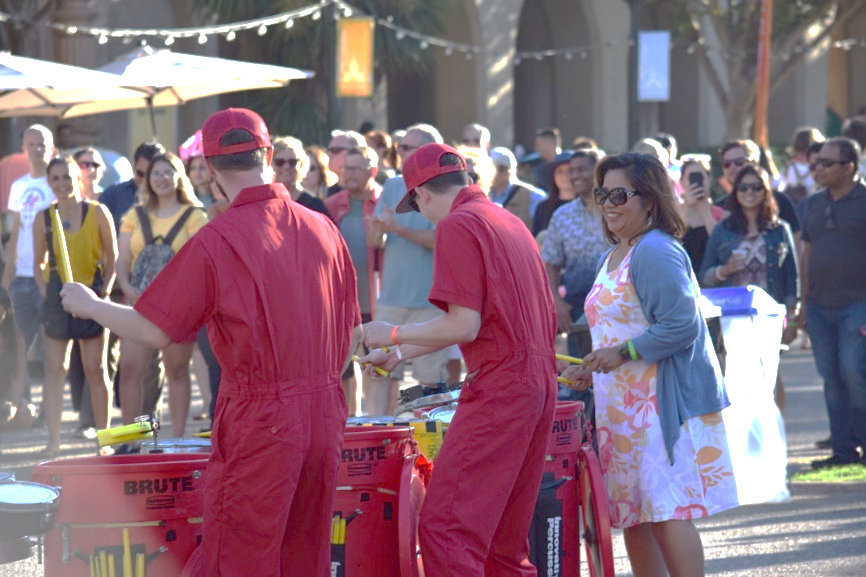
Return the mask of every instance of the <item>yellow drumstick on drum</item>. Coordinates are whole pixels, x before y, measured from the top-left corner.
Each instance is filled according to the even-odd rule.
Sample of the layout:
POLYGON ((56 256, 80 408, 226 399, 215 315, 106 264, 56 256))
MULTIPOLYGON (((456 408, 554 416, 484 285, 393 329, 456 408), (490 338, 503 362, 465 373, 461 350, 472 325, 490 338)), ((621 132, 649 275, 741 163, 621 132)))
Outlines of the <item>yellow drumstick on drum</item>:
POLYGON ((54 234, 58 240, 59 249, 56 253, 56 257, 59 275, 62 283, 72 282, 73 280, 64 230, 59 215, 56 205, 50 209, 50 213, 54 234))

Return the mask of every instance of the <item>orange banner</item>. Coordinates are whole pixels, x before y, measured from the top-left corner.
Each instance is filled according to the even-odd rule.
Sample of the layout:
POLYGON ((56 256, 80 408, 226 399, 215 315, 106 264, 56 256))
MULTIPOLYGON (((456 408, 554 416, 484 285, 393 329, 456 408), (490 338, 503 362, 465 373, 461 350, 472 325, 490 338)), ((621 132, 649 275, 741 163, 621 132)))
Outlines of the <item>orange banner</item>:
POLYGON ((375 24, 373 18, 343 18, 337 22, 337 40, 338 44, 337 61, 337 76, 336 91, 338 97, 372 97, 374 89, 374 34, 375 24))
POLYGON ((756 78, 757 82, 753 126, 753 139, 762 146, 768 146, 768 133, 767 124, 769 97, 770 59, 772 40, 773 0, 762 0, 759 33, 757 72, 756 78))

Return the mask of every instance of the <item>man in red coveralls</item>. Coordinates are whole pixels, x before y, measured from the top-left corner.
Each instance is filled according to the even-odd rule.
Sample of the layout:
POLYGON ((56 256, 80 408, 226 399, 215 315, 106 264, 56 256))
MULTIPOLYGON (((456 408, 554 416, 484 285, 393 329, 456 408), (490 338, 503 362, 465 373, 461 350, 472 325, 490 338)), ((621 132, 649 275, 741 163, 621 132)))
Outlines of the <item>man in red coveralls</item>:
POLYGON ((394 327, 378 321, 365 325, 365 343, 372 348, 387 346, 388 352, 376 350, 362 360, 390 370, 402 359, 412 358, 458 342, 469 370, 461 392, 458 409, 439 454, 422 512, 419 531, 426 574, 434 577, 533 576, 537 573, 528 560, 528 533, 539 490, 556 397, 556 376, 554 356, 555 311, 536 243, 523 222, 490 201, 478 186, 470 186, 465 161, 451 146, 430 143, 418 149, 404 163, 403 174, 408 191, 396 212, 418 210, 436 225, 433 287, 428 298, 446 314, 430 322, 394 327))
POLYGON ((141 296, 134 309, 99 300, 83 285, 67 284, 61 293, 66 310, 80 317, 92 318, 121 335, 160 348, 192 337, 203 324, 223 372, 212 434, 213 450, 207 472, 201 564, 192 573, 212 577, 327 576, 330 571, 329 541, 333 500, 346 416, 346 405, 340 385, 341 372, 361 333, 354 272, 346 245, 331 220, 294 202, 282 184, 272 184, 271 160, 273 152, 265 123, 253 111, 229 108, 212 115, 202 127, 204 155, 214 177, 232 204, 225 214, 207 224, 181 250, 141 296))

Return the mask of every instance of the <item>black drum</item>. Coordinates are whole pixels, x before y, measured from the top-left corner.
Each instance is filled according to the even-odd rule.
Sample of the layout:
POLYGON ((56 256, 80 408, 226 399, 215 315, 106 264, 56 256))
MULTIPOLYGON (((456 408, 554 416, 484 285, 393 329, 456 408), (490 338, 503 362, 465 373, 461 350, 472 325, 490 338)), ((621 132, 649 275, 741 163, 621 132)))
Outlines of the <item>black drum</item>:
POLYGON ((52 529, 54 516, 59 506, 60 498, 59 489, 38 483, 17 481, 13 482, 0 483, 0 537, 7 538, 16 538, 41 535, 52 529))

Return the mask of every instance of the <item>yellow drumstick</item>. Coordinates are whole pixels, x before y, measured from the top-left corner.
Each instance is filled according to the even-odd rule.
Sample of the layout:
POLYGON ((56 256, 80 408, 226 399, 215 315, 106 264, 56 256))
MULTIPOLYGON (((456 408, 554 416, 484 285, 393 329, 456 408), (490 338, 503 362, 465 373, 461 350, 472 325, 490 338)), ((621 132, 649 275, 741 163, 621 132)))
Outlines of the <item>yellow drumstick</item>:
POLYGON ((116 577, 115 556, 114 554, 108 554, 108 577, 116 577))
POLYGON ((136 577, 145 577, 145 555, 142 553, 138 553, 136 556, 136 577))
POLYGON ((103 577, 108 577, 108 567, 107 554, 105 550, 101 550, 99 554, 100 572, 103 577))
POLYGON ((583 364, 583 359, 571 356, 559 354, 555 354, 555 359, 559 361, 566 361, 570 363, 579 365, 583 364))
MULTIPOLYGON (((383 377, 390 377, 390 373, 379 367, 374 367, 377 374, 383 377)), ((360 363, 360 358, 356 355, 352 355, 352 361, 360 363)), ((366 367, 369 363, 361 365, 366 367)))
POLYGON ((131 550, 129 529, 124 527, 123 532, 123 577, 133 577, 133 560, 131 550))
POLYGON ((565 378, 565 377, 560 376, 558 377, 557 378, 557 382, 565 384, 573 383, 575 381, 571 381, 565 378))
POLYGON ((54 234, 58 241, 60 251, 56 251, 56 257, 58 268, 58 273, 62 283, 72 282, 73 280, 64 230, 60 220, 59 213, 56 206, 49 208, 54 234))

